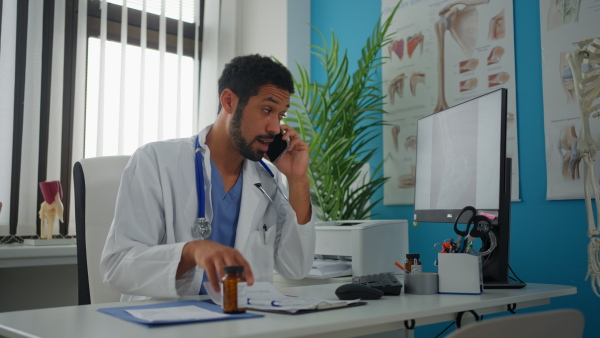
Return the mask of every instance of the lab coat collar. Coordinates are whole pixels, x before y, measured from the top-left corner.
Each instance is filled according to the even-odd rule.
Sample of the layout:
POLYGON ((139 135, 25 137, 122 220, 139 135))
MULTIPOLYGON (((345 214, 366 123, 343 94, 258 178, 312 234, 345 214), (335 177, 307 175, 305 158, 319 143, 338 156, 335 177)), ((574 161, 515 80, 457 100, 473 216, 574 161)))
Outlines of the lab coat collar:
POLYGON ((205 145, 207 135, 210 130, 211 129, 213 124, 210 124, 199 132, 198 135, 200 145, 203 149, 206 148, 206 143, 205 145))

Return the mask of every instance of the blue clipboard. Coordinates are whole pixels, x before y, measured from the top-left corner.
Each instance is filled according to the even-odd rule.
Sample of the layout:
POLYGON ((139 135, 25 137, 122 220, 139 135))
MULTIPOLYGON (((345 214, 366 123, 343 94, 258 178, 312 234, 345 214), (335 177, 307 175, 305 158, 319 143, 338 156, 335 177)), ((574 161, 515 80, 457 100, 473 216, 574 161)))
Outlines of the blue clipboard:
POLYGON ((152 327, 158 326, 179 324, 188 323, 205 322, 227 320, 232 320, 250 318, 262 317, 265 315, 250 313, 233 314, 222 318, 200 319, 190 319, 176 320, 156 321, 150 322, 133 316, 125 311, 135 309, 153 309, 192 305, 211 311, 219 313, 223 313, 221 307, 210 301, 187 300, 189 301, 182 301, 170 302, 136 306, 132 306, 105 308, 98 309, 97 311, 134 323, 152 327))

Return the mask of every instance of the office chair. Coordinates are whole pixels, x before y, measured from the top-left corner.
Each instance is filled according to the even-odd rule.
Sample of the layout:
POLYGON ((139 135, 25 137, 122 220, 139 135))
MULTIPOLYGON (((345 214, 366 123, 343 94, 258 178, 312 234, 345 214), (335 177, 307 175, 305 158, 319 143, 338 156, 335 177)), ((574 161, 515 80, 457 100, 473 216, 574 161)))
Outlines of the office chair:
POLYGON ((79 160, 73 167, 74 187, 77 254, 78 270, 78 305, 112 302, 120 301, 120 293, 104 284, 99 270, 101 254, 114 216, 115 204, 122 173, 129 160, 130 156, 106 156, 79 160))
POLYGON ((534 338, 558 337, 563 338, 582 338, 584 327, 584 316, 579 310, 573 309, 560 309, 526 314, 508 315, 473 323, 463 326, 445 337, 448 338, 469 338, 473 337, 502 338, 508 337, 515 338, 521 337, 534 338))

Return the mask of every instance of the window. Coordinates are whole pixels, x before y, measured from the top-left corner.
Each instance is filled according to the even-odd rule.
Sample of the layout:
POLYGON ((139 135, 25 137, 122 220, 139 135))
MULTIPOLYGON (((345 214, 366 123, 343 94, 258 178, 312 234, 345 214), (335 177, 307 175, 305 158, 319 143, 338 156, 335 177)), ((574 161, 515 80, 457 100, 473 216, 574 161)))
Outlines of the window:
MULTIPOLYGON (((54 226, 54 236, 74 235, 74 214, 70 198, 73 162, 85 157, 131 153, 139 145, 159 139, 190 136, 198 124, 198 100, 202 28, 204 0, 132 0, 110 1, 92 0, 0 1, 0 74, 0 141, 0 153, 6 160, 0 164, 0 177, 3 183, 0 192, 0 243, 18 242, 39 232, 38 210, 43 199, 37 183, 44 181, 60 180, 63 192, 64 222, 54 226)), ((219 13, 218 4, 212 4, 214 12, 219 13)))
POLYGON ((154 141, 192 135, 195 93, 194 78, 195 69, 194 55, 199 55, 195 42, 196 33, 194 22, 195 5, 202 6, 200 2, 194 5, 194 0, 146 0, 145 11, 143 1, 107 1, 104 15, 102 15, 102 1, 94 0, 88 2, 86 104, 85 111, 84 157, 130 154, 140 145, 154 141), (164 5, 164 16, 160 16, 164 5))

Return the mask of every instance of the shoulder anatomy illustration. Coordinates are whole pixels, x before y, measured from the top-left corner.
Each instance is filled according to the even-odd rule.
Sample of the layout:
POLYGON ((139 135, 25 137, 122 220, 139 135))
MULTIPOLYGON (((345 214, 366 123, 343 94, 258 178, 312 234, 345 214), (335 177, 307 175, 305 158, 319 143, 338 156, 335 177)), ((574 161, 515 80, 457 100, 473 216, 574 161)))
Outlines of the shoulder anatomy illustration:
POLYGON ((468 59, 472 57, 477 41, 477 32, 478 16, 477 5, 488 4, 490 0, 464 0, 451 3, 444 7, 439 13, 440 19, 436 22, 434 27, 436 32, 438 51, 438 97, 434 112, 437 112, 449 108, 448 104, 445 97, 444 74, 445 68, 444 60, 445 36, 446 31, 450 31, 450 34, 453 39, 460 47, 468 59))

